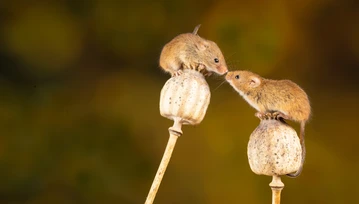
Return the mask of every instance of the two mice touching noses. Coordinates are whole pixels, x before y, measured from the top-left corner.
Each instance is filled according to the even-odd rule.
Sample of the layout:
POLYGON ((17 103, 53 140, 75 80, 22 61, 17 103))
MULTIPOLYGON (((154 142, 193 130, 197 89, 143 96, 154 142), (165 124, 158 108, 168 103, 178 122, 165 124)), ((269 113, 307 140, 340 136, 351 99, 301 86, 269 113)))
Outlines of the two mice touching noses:
POLYGON ((311 109, 308 97, 302 88, 290 80, 276 80, 266 79, 256 74, 249 71, 231 71, 229 72, 223 55, 217 44, 212 41, 200 37, 197 33, 200 25, 197 25, 192 33, 186 33, 178 35, 163 47, 160 57, 160 66, 164 71, 169 73, 174 77, 181 75, 183 69, 193 69, 202 72, 206 77, 213 72, 220 75, 226 74, 225 79, 250 105, 258 111, 255 115, 260 118, 264 118, 267 115, 275 116, 277 119, 294 121, 300 123, 300 139, 302 150, 302 158, 300 167, 298 171, 287 176, 292 177, 296 177, 300 175, 302 171, 306 153, 304 136, 305 126, 311 115, 311 109))

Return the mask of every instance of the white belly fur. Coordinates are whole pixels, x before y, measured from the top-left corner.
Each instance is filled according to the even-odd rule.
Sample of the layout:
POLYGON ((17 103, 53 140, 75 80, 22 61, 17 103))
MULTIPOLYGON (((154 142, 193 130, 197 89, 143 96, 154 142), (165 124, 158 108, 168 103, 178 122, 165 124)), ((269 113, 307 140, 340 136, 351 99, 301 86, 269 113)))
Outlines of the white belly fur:
POLYGON ((240 90, 239 90, 234 86, 233 86, 238 93, 247 101, 250 105, 258 111, 261 111, 258 105, 254 103, 250 100, 248 99, 247 95, 246 95, 240 90))

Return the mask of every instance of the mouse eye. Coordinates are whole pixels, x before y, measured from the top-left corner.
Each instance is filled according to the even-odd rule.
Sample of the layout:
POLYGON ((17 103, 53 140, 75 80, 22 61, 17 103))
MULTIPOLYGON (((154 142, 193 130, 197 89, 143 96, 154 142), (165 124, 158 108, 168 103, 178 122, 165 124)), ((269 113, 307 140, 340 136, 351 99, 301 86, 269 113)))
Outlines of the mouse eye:
POLYGON ((215 58, 214 61, 215 63, 219 63, 219 59, 217 58, 215 58))
POLYGON ((239 79, 240 78, 238 74, 237 76, 236 74, 235 79, 239 79))

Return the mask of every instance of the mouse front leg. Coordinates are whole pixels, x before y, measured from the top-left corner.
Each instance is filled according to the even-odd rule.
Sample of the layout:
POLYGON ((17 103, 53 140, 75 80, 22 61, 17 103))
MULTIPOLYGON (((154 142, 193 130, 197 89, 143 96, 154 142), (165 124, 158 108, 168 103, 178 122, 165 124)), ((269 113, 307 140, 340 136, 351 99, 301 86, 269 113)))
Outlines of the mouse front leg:
POLYGON ((207 77, 212 75, 212 72, 206 72, 208 71, 204 72, 204 76, 207 77))
POLYGON ((200 72, 207 70, 204 68, 206 68, 204 64, 200 63, 199 62, 196 66, 196 70, 200 72))
POLYGON ((210 72, 207 70, 205 65, 201 63, 199 63, 196 70, 203 74, 205 77, 211 76, 212 74, 212 72, 210 72))

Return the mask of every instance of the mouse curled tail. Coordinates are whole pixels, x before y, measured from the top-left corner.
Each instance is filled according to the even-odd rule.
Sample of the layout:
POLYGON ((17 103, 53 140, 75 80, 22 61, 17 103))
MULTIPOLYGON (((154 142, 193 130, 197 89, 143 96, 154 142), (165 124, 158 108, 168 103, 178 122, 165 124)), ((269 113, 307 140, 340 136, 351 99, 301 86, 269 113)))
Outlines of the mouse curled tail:
POLYGON ((305 142, 304 135, 305 129, 305 125, 306 121, 302 121, 300 125, 300 139, 302 151, 302 157, 300 167, 297 172, 291 174, 287 174, 288 177, 294 178, 298 177, 301 173, 302 172, 305 159, 306 153, 305 142))

